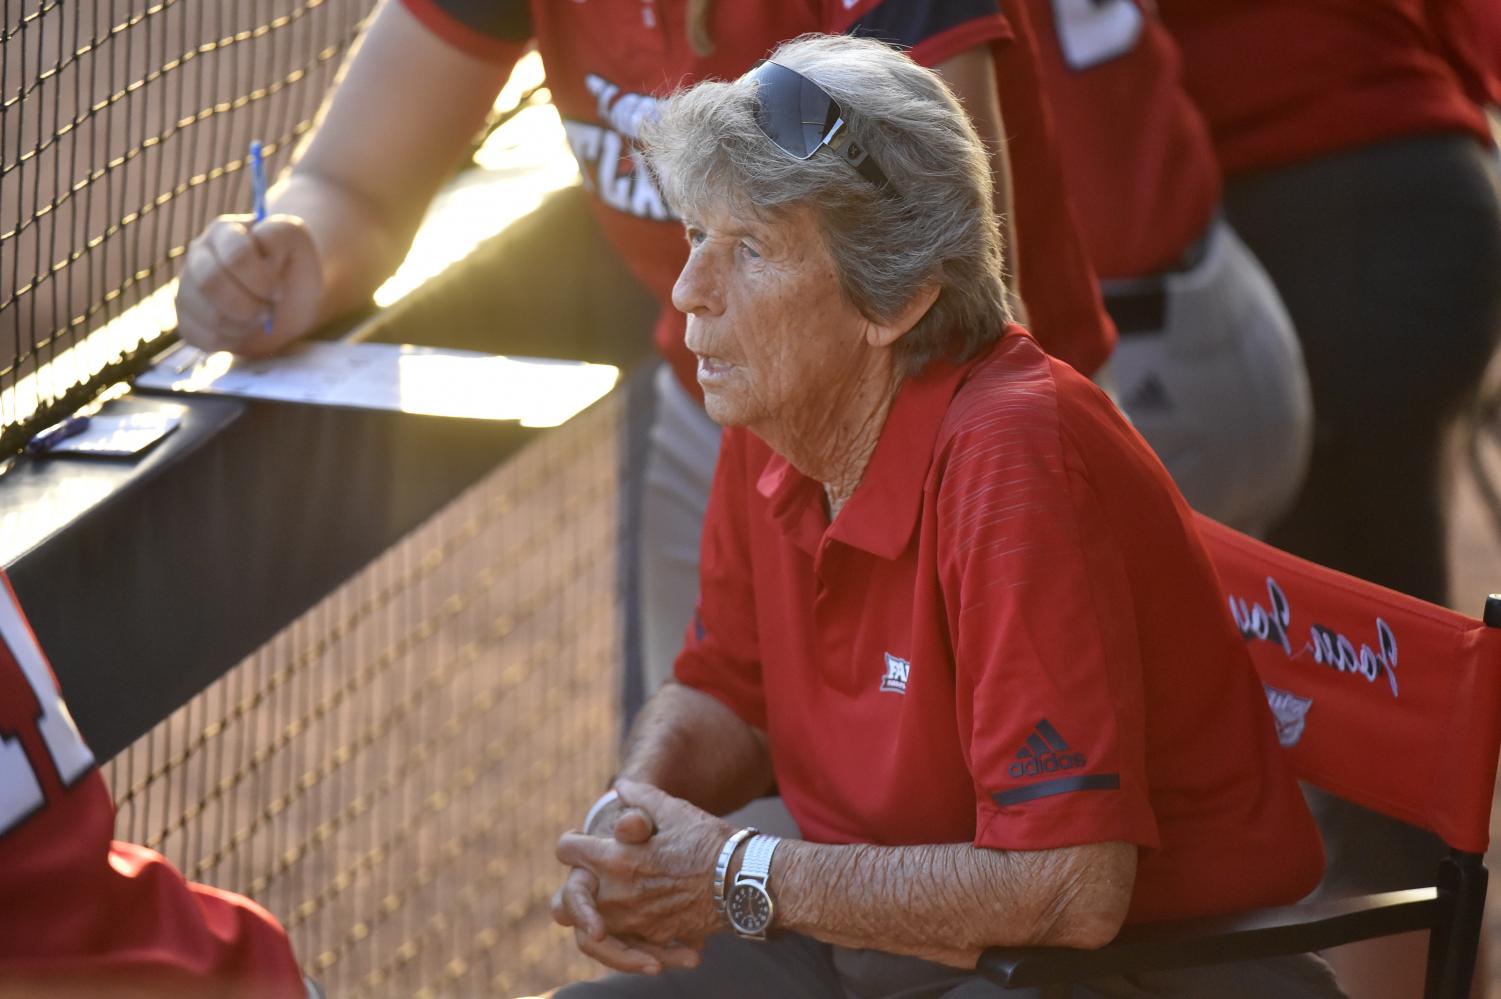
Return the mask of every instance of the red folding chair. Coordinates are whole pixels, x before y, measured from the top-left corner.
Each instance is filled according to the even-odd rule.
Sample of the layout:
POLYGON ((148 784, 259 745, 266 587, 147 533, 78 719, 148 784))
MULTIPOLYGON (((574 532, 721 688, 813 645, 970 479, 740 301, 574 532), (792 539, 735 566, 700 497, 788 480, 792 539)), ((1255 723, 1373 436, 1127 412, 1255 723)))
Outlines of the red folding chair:
POLYGON ((1501 595, 1487 598, 1483 622, 1302 560, 1201 517, 1199 526, 1227 596, 1227 608, 1246 641, 1264 684, 1282 742, 1300 778, 1357 804, 1437 833, 1449 848, 1432 887, 1339 899, 1324 899, 1223 917, 1127 927, 1112 944, 1093 952, 1054 948, 996 948, 984 953, 978 967, 991 980, 1009 987, 1042 987, 1045 996, 1067 997, 1071 984, 1123 974, 1230 962, 1324 949, 1354 941, 1424 929, 1430 930, 1425 992, 1426 999, 1466 999, 1471 989, 1488 877, 1483 863, 1501 741, 1501 595))

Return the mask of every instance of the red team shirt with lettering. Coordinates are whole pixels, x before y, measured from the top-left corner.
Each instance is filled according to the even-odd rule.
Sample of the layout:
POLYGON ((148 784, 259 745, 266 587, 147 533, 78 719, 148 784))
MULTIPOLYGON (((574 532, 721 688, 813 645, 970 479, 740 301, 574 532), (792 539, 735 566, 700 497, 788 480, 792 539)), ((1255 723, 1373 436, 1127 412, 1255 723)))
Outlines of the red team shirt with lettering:
POLYGON ((1055 121, 1067 190, 1076 208, 1093 266, 1102 279, 1136 277, 1170 269, 1208 228, 1220 196, 1219 170, 1207 128, 1184 88, 1177 48, 1153 9, 1139 0, 1023 0, 1015 5, 1033 10, 1043 90, 1055 121))
POLYGON ((1186 506, 1162 466, 1101 391, 1017 329, 966 365, 937 362, 901 387, 862 482, 831 525, 821 489, 743 428, 726 430, 704 525, 699 609, 674 668, 679 681, 706 692, 768 735, 779 791, 805 838, 816 842, 900 845, 963 842, 994 849, 1037 850, 1120 840, 1142 846, 1129 920, 1158 920, 1292 902, 1316 885, 1323 865, 1319 837, 1281 750, 1266 699, 1186 506))
POLYGON ((1473 22, 1464 7, 1475 0, 1159 0, 1159 7, 1182 52, 1188 89, 1208 120, 1225 175, 1269 169, 1352 148, 1411 135, 1461 133, 1490 144, 1489 129, 1477 104, 1485 99, 1487 70, 1476 63, 1479 51, 1467 35, 1473 22))
POLYGON ((675 89, 709 77, 734 78, 747 70, 778 42, 809 32, 865 34, 910 46, 913 58, 930 67, 981 44, 994 48, 998 86, 1011 148, 1019 279, 1032 330, 1051 352, 1088 374, 1108 358, 1115 338, 1066 197, 1051 126, 1041 101, 1031 35, 1024 12, 1003 18, 994 0, 720 0, 714 4, 709 30, 716 49, 704 58, 691 51, 684 27, 686 0, 578 3, 573 0, 403 0, 405 7, 438 36, 467 53, 496 62, 511 62, 534 38, 544 62, 553 101, 559 110, 603 231, 642 282, 664 303, 655 340, 687 389, 697 398, 696 360, 683 343, 684 317, 670 305, 671 290, 687 256, 680 224, 665 206, 631 145, 639 120, 675 89))
POLYGON ((307 995, 292 950, 276 919, 252 901, 213 888, 189 883, 158 854, 143 847, 112 840, 115 810, 108 790, 61 699, 53 675, 4 576, 0 572, 0 985, 16 994, 198 996, 293 999, 307 995))

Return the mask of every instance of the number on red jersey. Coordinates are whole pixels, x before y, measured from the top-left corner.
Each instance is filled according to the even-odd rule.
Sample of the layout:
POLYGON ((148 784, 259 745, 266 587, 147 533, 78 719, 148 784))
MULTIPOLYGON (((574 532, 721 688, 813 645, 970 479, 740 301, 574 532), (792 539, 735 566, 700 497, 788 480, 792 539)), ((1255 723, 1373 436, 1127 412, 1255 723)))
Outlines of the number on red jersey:
POLYGON ((1066 64, 1075 71, 1085 70, 1125 54, 1133 48, 1144 30, 1144 13, 1134 0, 1052 0, 1057 34, 1066 64))
POLYGON ((0 837, 6 834, 44 806, 46 799, 37 770, 38 762, 28 753, 19 725, 32 723, 61 786, 69 788, 92 769, 95 761, 62 700, 45 659, 6 582, 0 576, 0 671, 12 674, 12 682, 0 682, 0 691, 16 688, 13 679, 18 673, 37 705, 33 715, 23 695, 20 707, 31 717, 23 719, 15 702, 0 705, 0 837))

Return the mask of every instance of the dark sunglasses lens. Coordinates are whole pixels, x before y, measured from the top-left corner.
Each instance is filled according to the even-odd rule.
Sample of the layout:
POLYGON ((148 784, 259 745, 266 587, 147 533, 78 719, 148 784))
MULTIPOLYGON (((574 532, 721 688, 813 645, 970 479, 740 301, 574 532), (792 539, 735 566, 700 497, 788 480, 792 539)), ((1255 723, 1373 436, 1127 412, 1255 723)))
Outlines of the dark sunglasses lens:
POLYGON ((795 72, 777 64, 766 61, 754 71, 758 86, 759 122, 763 131, 783 150, 798 158, 807 158, 815 152, 838 116, 837 106, 819 87, 795 72))

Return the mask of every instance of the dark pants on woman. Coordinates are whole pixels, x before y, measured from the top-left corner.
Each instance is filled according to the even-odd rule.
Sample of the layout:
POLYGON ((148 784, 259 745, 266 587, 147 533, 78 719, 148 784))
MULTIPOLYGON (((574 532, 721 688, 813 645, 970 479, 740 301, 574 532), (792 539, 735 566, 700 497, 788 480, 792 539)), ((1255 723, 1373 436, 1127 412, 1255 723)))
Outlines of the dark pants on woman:
MULTIPOLYGON (((1005 990, 972 973, 908 957, 831 946, 797 934, 786 934, 768 943, 741 940, 726 933, 710 938, 699 968, 656 976, 617 975, 560 989, 554 999, 809 999, 1037 999, 1037 989, 1005 990)), ((1336 999, 1342 996, 1328 967, 1314 955, 1294 955, 1289 957, 1114 979, 1074 989, 1075 999, 1336 999)))
MULTIPOLYGON (((1270 543, 1314 561, 1439 604, 1449 600, 1446 517, 1450 483, 1450 436, 1458 418, 1469 413, 1501 327, 1501 202, 1495 153, 1469 137, 1440 135, 1383 143, 1233 180, 1227 186, 1224 203, 1229 220, 1270 273, 1291 315, 1305 357, 1313 398, 1315 435, 1309 475, 1292 511, 1268 534, 1270 543)), ((1324 888, 1335 895, 1431 884, 1440 848, 1435 837, 1327 797, 1311 798, 1324 831, 1331 875, 1324 888)), ((1484 594, 1459 594, 1460 607, 1478 616, 1484 594)))
MULTIPOLYGON (((1270 273, 1295 323, 1310 378, 1316 423, 1313 463, 1296 507, 1270 534, 1271 543, 1315 561, 1437 603, 1447 602, 1445 438, 1456 418, 1470 407, 1501 328, 1501 206, 1494 152, 1463 136, 1437 136, 1382 144, 1233 180, 1226 189, 1225 208, 1231 223, 1270 273)), ((1482 593, 1468 599, 1478 615, 1482 593)))

